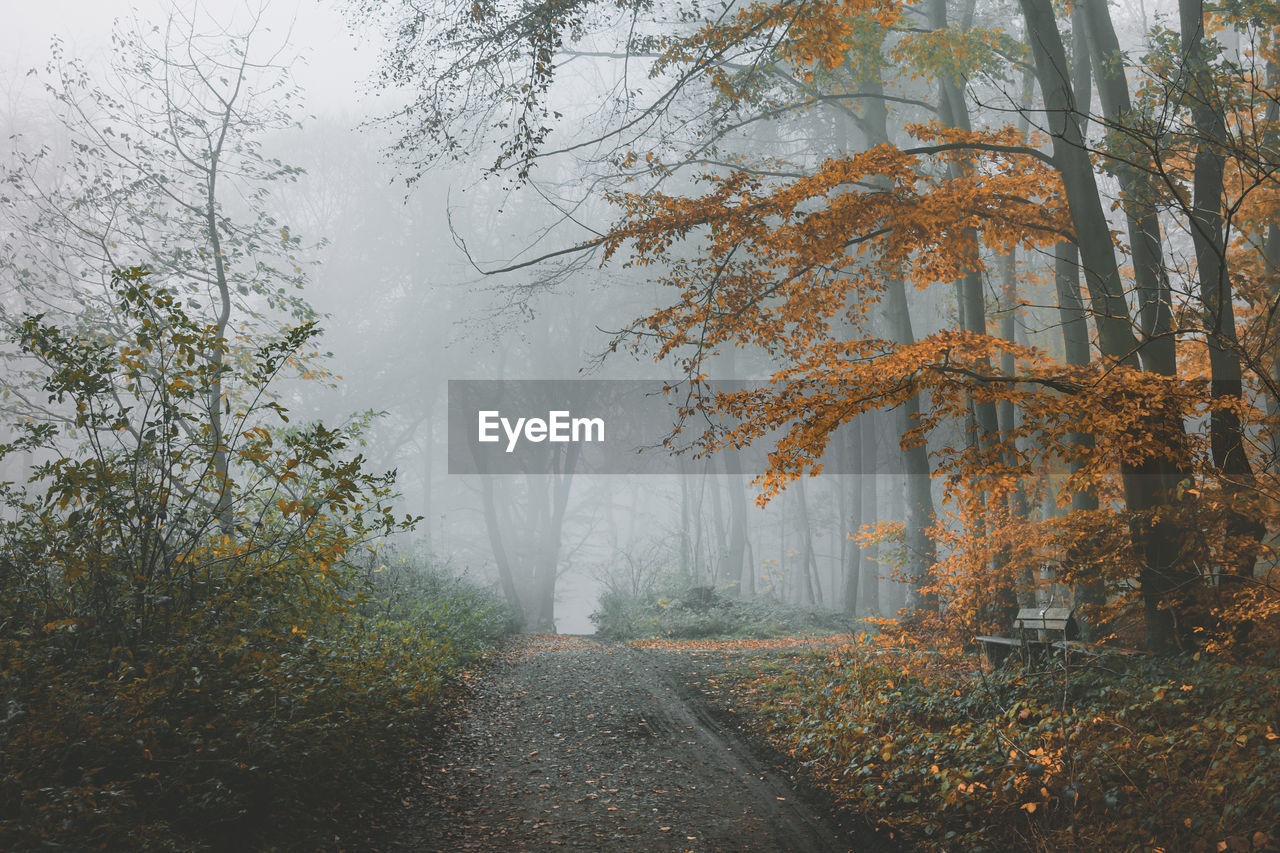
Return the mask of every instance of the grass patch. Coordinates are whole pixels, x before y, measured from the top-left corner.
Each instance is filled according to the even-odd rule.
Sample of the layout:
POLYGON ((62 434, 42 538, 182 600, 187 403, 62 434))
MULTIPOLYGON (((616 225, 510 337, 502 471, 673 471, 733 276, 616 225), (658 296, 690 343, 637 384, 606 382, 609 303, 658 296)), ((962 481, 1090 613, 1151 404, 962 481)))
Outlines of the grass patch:
POLYGON ((721 595, 706 586, 674 593, 631 596, 610 592, 601 596, 599 609, 590 616, 602 638, 616 640, 696 640, 765 639, 797 635, 823 635, 858 632, 866 627, 856 619, 833 611, 783 604, 765 597, 742 600, 721 595))

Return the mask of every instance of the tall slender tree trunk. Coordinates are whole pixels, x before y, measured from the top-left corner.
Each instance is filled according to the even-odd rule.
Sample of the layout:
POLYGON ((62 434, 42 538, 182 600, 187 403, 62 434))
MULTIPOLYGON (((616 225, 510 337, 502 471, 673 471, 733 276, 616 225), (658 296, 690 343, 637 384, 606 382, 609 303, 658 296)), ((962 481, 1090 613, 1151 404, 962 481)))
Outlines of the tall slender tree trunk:
POLYGON ((884 612, 881 603, 881 590, 878 558, 880 547, 878 543, 867 546, 863 555, 861 575, 862 595, 859 615, 872 618, 881 618, 884 612))
POLYGON ((704 462, 697 476, 697 490, 689 489, 689 515, 692 525, 692 535, 690 541, 690 556, 689 573, 685 578, 691 587, 701 586, 703 574, 704 523, 703 510, 709 463, 704 462))
POLYGON ((727 566, 726 578, 736 587, 740 597, 748 598, 754 593, 753 584, 744 578, 744 573, 749 570, 745 557, 749 543, 748 524, 748 506, 746 498, 746 485, 742 474, 740 452, 730 447, 722 452, 726 471, 726 487, 728 491, 729 527, 727 566))
MULTIPOLYGON (((1063 45, 1050 0, 1020 0, 1047 113, 1055 164, 1061 174, 1080 253, 1093 316, 1103 357, 1113 363, 1140 370, 1137 341, 1133 334, 1120 271, 1112 247, 1105 213, 1079 123, 1063 45)), ((1139 463, 1121 462, 1121 471, 1127 508, 1133 513, 1132 538, 1142 562, 1139 579, 1143 598, 1147 649, 1169 653, 1179 646, 1174 612, 1169 598, 1191 580, 1179 558, 1181 531, 1159 519, 1156 510, 1168 502, 1166 479, 1168 467, 1162 459, 1148 458, 1139 463)), ((1153 429, 1167 425, 1153 422, 1153 429)))
POLYGON ((524 619, 525 611, 515 583, 512 567, 503 538, 503 526, 499 521, 497 512, 495 490, 492 476, 480 473, 482 503, 487 532, 504 596, 514 612, 524 619))
MULTIPOLYGON (((1142 334, 1140 356, 1147 371, 1167 376, 1176 375, 1175 339, 1172 334, 1170 284, 1163 256, 1162 239, 1151 178, 1132 164, 1117 162, 1112 166, 1121 187, 1139 306, 1139 322, 1142 334)), ((1074 93, 1077 113, 1088 114, 1089 69, 1092 65, 1103 115, 1111 135, 1124 135, 1126 126, 1132 121, 1132 107, 1120 48, 1106 0, 1081 0, 1073 9, 1073 33, 1075 37, 1074 93)))
MULTIPOLYGON (((930 531, 935 521, 930 465, 926 447, 919 443, 902 448, 903 455, 905 498, 903 571, 909 585, 904 610, 937 610, 937 597, 928 592, 932 570, 937 558, 936 543, 930 531)), ((909 345, 915 342, 904 281, 895 277, 885 281, 884 316, 890 339, 900 345, 909 345)), ((868 148, 889 143, 887 106, 882 97, 883 86, 878 74, 870 74, 864 82, 868 95, 859 123, 868 148)), ((920 410, 919 397, 911 396, 897 409, 899 434, 903 435, 916 426, 920 410)))
MULTIPOLYGON (((861 510, 860 525, 874 525, 879 519, 878 468, 877 438, 875 429, 862 429, 860 436, 859 447, 862 465, 859 481, 859 495, 861 510)), ((865 614, 874 617, 881 617, 881 610, 879 548, 878 543, 865 551, 855 547, 860 556, 862 591, 862 607, 865 614)))
MULTIPOLYGON (((891 477, 887 491, 885 509, 878 514, 880 518, 889 519, 904 518, 908 512, 906 486, 909 481, 899 477, 891 477)), ((902 570, 895 567, 893 574, 895 582, 890 584, 887 588, 888 595, 885 610, 888 615, 894 615, 907 608, 912 586, 897 581, 902 570)), ((885 550, 882 546, 878 554, 883 555, 885 550)), ((882 596, 886 590, 882 589, 882 596)))
MULTIPOLYGON (((957 284, 957 292, 960 302, 959 319, 963 329, 974 334, 987 335, 987 317, 982 274, 976 267, 978 259, 974 257, 975 268, 968 271, 957 284)), ((944 123, 962 131, 971 131, 971 119, 962 88, 956 80, 946 75, 940 75, 938 80, 939 90, 939 113, 944 123)), ((970 399, 970 405, 978 431, 976 442, 983 448, 990 447, 998 427, 996 407, 993 402, 970 399)), ((929 22, 934 30, 940 32, 948 28, 946 0, 929 0, 929 22)), ((973 242, 975 253, 980 252, 980 243, 976 229, 966 229, 966 238, 973 242)), ((948 168, 953 179, 961 175, 965 167, 957 162, 951 162, 948 168)))
POLYGON ((777 570, 775 574, 775 583, 772 585, 777 592, 779 599, 785 601, 785 592, 787 588, 787 567, 786 534, 787 522, 785 506, 779 505, 779 553, 777 570))
MULTIPOLYGON (((224 346, 218 346, 208 355, 212 377, 207 394, 207 402, 213 471, 218 491, 215 503, 214 514, 223 535, 231 537, 235 532, 230 475, 230 457, 224 430, 224 412, 230 408, 230 401, 224 398, 223 376, 226 350, 224 346)), ((218 220, 218 185, 222 146, 229 130, 232 113, 230 105, 221 117, 220 134, 214 137, 218 140, 209 150, 210 159, 205 166, 204 226, 208 231, 209 248, 214 265, 213 278, 217 293, 218 311, 215 323, 220 342, 227 342, 232 307, 231 288, 218 220)))
MULTIPOLYGON (((1061 241, 1054 246, 1054 278, 1060 324, 1063 337, 1065 364, 1075 367, 1086 367, 1091 360, 1087 313, 1081 294, 1079 254, 1075 242, 1061 241)), ((1077 108, 1081 115, 1091 115, 1091 47, 1086 32, 1086 18, 1083 4, 1077 4, 1072 11, 1073 26, 1072 89, 1078 99, 1077 108)), ((1088 641, 1100 639, 1105 629, 1096 616, 1091 618, 1086 611, 1106 603, 1106 591, 1102 582, 1077 583, 1074 593, 1074 604, 1087 609, 1076 614, 1082 638, 1088 641)), ((1095 490, 1076 489, 1071 492, 1071 511, 1089 512, 1099 509, 1099 501, 1095 490)), ((1068 446, 1081 455, 1089 453, 1096 445, 1093 434, 1071 431, 1067 437, 1068 446)), ((1077 475, 1085 464, 1078 456, 1068 462, 1070 475, 1077 475)), ((1063 555, 1066 565, 1073 565, 1077 559, 1073 552, 1063 555)))
POLYGON ((817 575, 812 532, 804 479, 804 477, 795 481, 794 485, 797 507, 796 519, 802 547, 802 554, 801 558, 803 581, 801 588, 804 603, 808 604, 821 605, 822 601, 821 587, 817 575))
POLYGON ((679 561, 680 574, 681 578, 691 578, 693 570, 692 549, 692 503, 690 479, 691 475, 689 466, 685 458, 681 457, 679 464, 680 506, 679 561))
MULTIPOLYGON (((1017 256, 1015 251, 1010 251, 1001 260, 1001 275, 1003 286, 1000 336, 1011 343, 1016 343, 1018 337, 1017 256)), ((1008 624, 1016 613, 1017 606, 1033 604, 1036 588, 1035 579, 1028 568, 1022 572, 1015 581, 1014 595, 1006 595, 1006 612, 1001 614, 1000 624, 1008 624)), ((1016 449, 1012 444, 1014 430, 1018 427, 1017 414, 1012 401, 1002 401, 997 411, 1000 432, 1011 445, 1005 456, 1005 464, 1012 470, 1016 462, 1016 449)), ((1009 510, 1014 518, 1027 519, 1029 512, 1029 505, 1023 481, 1019 479, 1012 487, 1007 499, 1009 510)), ((1006 352, 1001 355, 1001 373, 1006 376, 1015 375, 1016 361, 1012 353, 1006 352)), ((1008 549, 1003 549, 996 559, 1003 575, 1009 561, 1008 549)))
MULTIPOLYGON (((720 452, 726 472, 725 485, 728 497, 729 524, 726 569, 724 576, 729 583, 735 586, 740 597, 747 598, 754 594, 753 575, 751 580, 744 579, 744 574, 749 568, 744 561, 748 543, 748 506, 746 496, 747 485, 743 477, 741 455, 737 449, 730 447, 720 452)), ((734 347, 729 347, 723 358, 724 369, 729 379, 736 380, 736 361, 734 347)))
MULTIPOLYGON (((1280 331, 1270 326, 1267 331, 1272 359, 1270 366, 1271 385, 1266 394, 1267 412, 1276 425, 1271 435, 1270 446, 1270 469, 1273 475, 1280 476, 1280 331)), ((1268 226, 1263 245, 1263 262, 1265 271, 1275 282, 1280 282, 1280 226, 1273 223, 1268 226)), ((1267 62, 1267 83, 1272 92, 1280 83, 1280 65, 1274 62, 1267 62)), ((1269 126, 1274 127, 1280 118, 1280 102, 1273 98, 1268 104, 1265 113, 1269 126)), ((1279 141, 1280 133, 1274 133, 1269 141, 1274 147, 1279 141)), ((1276 292, 1280 296, 1280 284, 1276 284, 1276 292)))
POLYGON ((577 442, 551 449, 548 474, 541 475, 547 479, 549 503, 543 513, 543 526, 537 544, 537 558, 534 575, 534 592, 536 603, 534 626, 536 630, 555 632, 554 612, 555 590, 558 573, 564 523, 579 451, 577 442))
POLYGON ((862 566, 862 551, 850 537, 863 522, 863 464, 862 445, 865 426, 860 419, 856 418, 847 425, 840 445, 846 456, 846 464, 843 471, 847 472, 848 484, 841 483, 841 491, 848 496, 843 502, 839 528, 843 533, 841 551, 845 577, 843 611, 852 616, 858 615, 862 566))
MULTIPOLYGON (((1091 359, 1087 323, 1087 314, 1080 296, 1079 261, 1075 244, 1063 241, 1054 246, 1054 278, 1057 295, 1059 319, 1064 343, 1064 361, 1070 366, 1086 366, 1091 359)), ((1093 608, 1106 602, 1105 587, 1100 583, 1077 583, 1075 590, 1075 604, 1093 608)), ((1092 512, 1100 508, 1097 493, 1090 489, 1077 488, 1071 491, 1071 511, 1076 512, 1092 512)), ((1088 641, 1100 639, 1106 627, 1095 618, 1090 618, 1084 611, 1076 615, 1082 638, 1088 641)), ((1068 432, 1067 445, 1081 454, 1088 453, 1096 445, 1092 433, 1068 432)), ((1078 475, 1084 464, 1080 458, 1073 458, 1068 462, 1070 475, 1078 475)), ((1063 558, 1066 565, 1073 565, 1077 559, 1073 553, 1066 553, 1063 558)))
MULTIPOLYGON (((1243 381, 1226 247, 1224 210, 1225 124, 1223 109, 1214 85, 1210 53, 1205 41, 1204 0, 1179 0, 1185 95, 1190 101, 1192 121, 1196 134, 1192 193, 1191 234, 1196 256, 1203 324, 1207 339, 1211 379, 1211 399, 1239 400, 1243 397, 1243 381)), ((1254 475, 1245 445, 1243 427, 1235 407, 1213 409, 1210 420, 1211 451, 1225 491, 1231 499, 1247 498, 1255 489, 1254 475)), ((1238 550, 1234 570, 1235 577, 1252 577, 1265 524, 1235 506, 1228 506, 1228 530, 1238 550)), ((1224 574, 1223 582, 1233 578, 1224 574)))
POLYGON ((727 533, 722 502, 722 484, 718 475, 710 475, 716 458, 711 456, 708 460, 708 479, 712 494, 712 509, 714 540, 714 558, 709 566, 711 574, 707 585, 715 587, 719 585, 721 577, 731 577, 725 574, 728 555, 727 533))
MULTIPOLYGON (((1280 477, 1280 332, 1274 329, 1268 329, 1269 335, 1272 341, 1271 386, 1266 396, 1266 405, 1268 414, 1273 420, 1274 425, 1270 440, 1270 470, 1274 476, 1280 477)), ((1268 273, 1280 281, 1280 226, 1273 224, 1268 227, 1264 245, 1264 260, 1268 273)), ((1274 102, 1269 111, 1275 110, 1274 102)))
POLYGON ((434 552, 432 530, 432 498, 434 450, 434 396, 429 389, 422 389, 427 410, 424 420, 425 434, 423 438, 422 464, 423 490, 422 516, 425 520, 423 527, 423 546, 428 555, 434 552))

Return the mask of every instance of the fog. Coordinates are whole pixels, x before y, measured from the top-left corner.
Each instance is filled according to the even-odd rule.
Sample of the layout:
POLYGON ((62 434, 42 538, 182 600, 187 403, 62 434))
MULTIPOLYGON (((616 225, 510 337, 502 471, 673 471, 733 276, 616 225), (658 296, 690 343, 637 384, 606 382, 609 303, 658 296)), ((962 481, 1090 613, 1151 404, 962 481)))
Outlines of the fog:
POLYGON ((1280 826, 1280 180, 1280 3, 1184 0, 430 0, 53 0, 8 5, 0 38, 0 850, 782 850, 1274 850, 1280 826))
MULTIPOLYGON (((625 252, 605 261, 600 249, 560 253, 601 235, 617 212, 600 195, 623 186, 609 176, 609 158, 630 145, 667 155, 695 136, 703 119, 692 96, 644 127, 629 125, 632 106, 658 97, 666 78, 646 74, 653 60, 639 55, 630 65, 608 54, 610 23, 580 38, 546 96, 547 111, 558 117, 538 145, 545 150, 525 182, 510 167, 487 171, 501 156, 481 105, 455 142, 461 146, 435 159, 406 147, 405 124, 389 118, 416 97, 413 89, 379 85, 388 48, 386 22, 351 5, 275 0, 258 11, 241 3, 202 3, 195 12, 201 28, 239 32, 261 14, 253 42, 298 85, 300 98, 279 104, 295 127, 272 127, 261 139, 265 154, 303 171, 271 186, 266 206, 297 243, 303 296, 321 319, 324 379, 288 380, 280 396, 295 418, 340 423, 367 416, 363 452, 374 468, 398 471, 398 511, 422 518, 398 544, 504 592, 504 572, 534 628, 588 634, 603 591, 646 594, 707 586, 726 596, 759 595, 867 616, 890 616, 906 601, 891 559, 876 562, 877 546, 854 538, 906 520, 912 500, 945 501, 940 478, 916 487, 894 456, 902 431, 877 421, 876 436, 849 439, 868 462, 856 472, 804 478, 760 507, 752 472, 728 473, 723 455, 684 457, 682 474, 612 474, 586 468, 485 475, 450 474, 449 380, 681 380, 685 373, 673 358, 655 362, 653 347, 610 349, 616 334, 672 300, 657 280, 661 267, 625 265, 625 252), (539 610, 533 601, 552 582, 554 610, 539 610)), ((3 123, 17 150, 61 145, 60 127, 48 121, 43 69, 54 36, 93 73, 109 65, 113 20, 124 14, 146 28, 166 21, 169 6, 60 2, 11 8, 0 42, 5 57, 3 123)), ((814 111, 793 121, 762 122, 720 136, 718 158, 748 151, 812 167, 839 151, 872 145, 864 127, 837 112, 814 111)), ((1019 260, 1031 284, 1012 339, 1061 351, 1048 274, 1053 258, 1030 252, 1019 260)), ((959 287, 905 292, 914 334, 920 338, 957 325, 959 287)), ((702 367, 711 379, 766 380, 778 366, 777 356, 743 346, 723 349, 702 367)), ((935 451, 964 436, 966 424, 952 422, 931 429, 926 448, 935 451)), ((893 338, 892 315, 870 312, 869 328, 893 338)), ((905 81, 898 89, 905 103, 925 97, 924 84, 905 81)), ((696 186, 682 171, 662 185, 667 193, 696 186)), ((1126 11, 1134 27, 1156 13, 1153 5, 1126 11)), ((994 274, 978 284, 996 304, 1001 299, 994 274)), ((1051 499, 1038 512, 1056 512, 1051 499)))

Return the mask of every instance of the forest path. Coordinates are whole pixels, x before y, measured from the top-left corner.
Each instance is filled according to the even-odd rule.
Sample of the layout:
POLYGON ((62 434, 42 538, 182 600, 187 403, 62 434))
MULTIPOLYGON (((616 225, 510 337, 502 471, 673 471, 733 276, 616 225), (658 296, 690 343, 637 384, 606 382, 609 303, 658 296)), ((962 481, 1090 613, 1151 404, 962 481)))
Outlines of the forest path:
POLYGON ((481 678, 456 735, 426 763, 416 791, 403 802, 408 811, 384 849, 424 851, 491 851, 507 853, 565 850, 656 853, 660 851, 813 853, 854 849, 853 840, 812 796, 796 789, 768 760, 715 720, 693 686, 707 673, 676 652, 639 649, 579 637, 523 637, 481 678))

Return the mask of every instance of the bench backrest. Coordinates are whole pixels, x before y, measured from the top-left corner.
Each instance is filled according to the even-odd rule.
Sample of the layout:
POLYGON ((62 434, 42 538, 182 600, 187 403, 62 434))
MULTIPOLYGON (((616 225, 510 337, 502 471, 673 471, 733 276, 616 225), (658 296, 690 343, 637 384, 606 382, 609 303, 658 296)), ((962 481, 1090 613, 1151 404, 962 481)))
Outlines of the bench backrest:
POLYGON ((1061 632, 1064 636, 1076 633, 1076 627, 1071 608, 1063 606, 1020 607, 1014 622, 1015 630, 1034 631, 1042 630, 1046 631, 1061 632))

